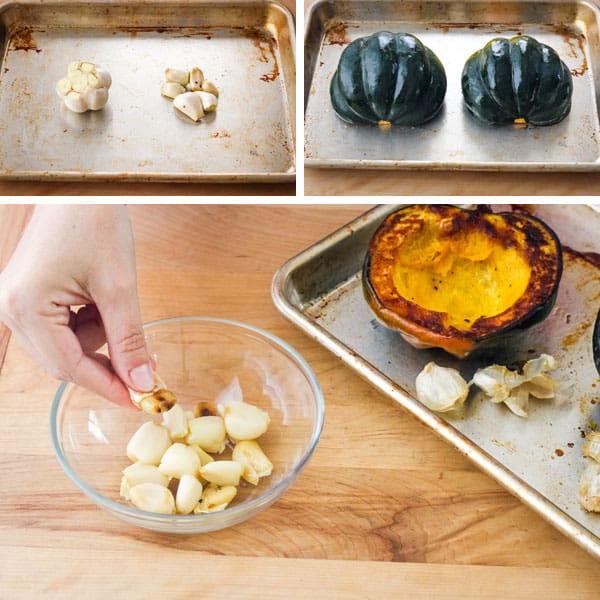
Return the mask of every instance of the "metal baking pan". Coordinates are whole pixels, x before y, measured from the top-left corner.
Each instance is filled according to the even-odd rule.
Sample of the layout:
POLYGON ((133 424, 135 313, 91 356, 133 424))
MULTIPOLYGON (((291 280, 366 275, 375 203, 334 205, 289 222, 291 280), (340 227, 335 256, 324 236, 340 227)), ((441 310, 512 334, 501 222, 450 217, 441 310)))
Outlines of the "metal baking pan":
POLYGON ((273 280, 272 295, 277 308, 288 318, 394 401, 469 458, 479 467, 582 547, 600 559, 600 514, 587 513, 578 502, 578 482, 584 466, 581 449, 584 435, 600 423, 600 379, 594 365, 592 346, 592 330, 600 302, 600 214, 590 207, 581 205, 526 205, 528 209, 551 226, 563 243, 564 270, 555 307, 547 319, 512 338, 501 351, 461 361, 439 350, 417 350, 377 321, 364 299, 361 284, 361 270, 368 243, 377 226, 394 207, 382 206, 372 210, 290 260, 279 269, 273 280), (531 358, 543 352, 550 353, 558 360, 558 368, 552 375, 559 383, 559 392, 555 400, 530 401, 528 418, 521 418, 511 413, 505 406, 491 403, 472 392, 463 415, 435 414, 415 399, 415 377, 429 360, 459 369, 468 381, 477 368, 494 363, 511 365, 531 358))
POLYGON ((295 177, 295 47, 293 18, 287 9, 274 2, 242 0, 220 2, 186 1, 115 1, 26 0, 16 3, 0 1, 0 177, 22 179, 177 181, 293 181, 295 177), (176 113, 169 100, 160 95, 165 67, 190 68, 197 64, 220 91, 218 110, 196 124, 176 113), (110 71, 113 81, 108 105, 102 111, 79 114, 68 112, 55 92, 56 81, 65 76, 68 64, 75 60, 91 60, 110 71))
POLYGON ((388 0, 320 0, 311 6, 306 18, 305 49, 305 165, 312 167, 367 168, 400 169, 594 171, 600 169, 600 127, 598 105, 600 82, 599 9, 593 2, 573 0, 542 2, 536 0, 484 2, 473 0, 430 2, 404 2, 388 0), (440 114, 430 122, 418 127, 395 127, 383 132, 376 126, 359 126, 347 124, 336 116, 329 99, 329 86, 343 49, 354 39, 383 30, 413 33, 437 54, 445 67, 448 84, 445 102, 440 114), (558 52, 573 74, 574 88, 571 113, 561 123, 547 127, 487 126, 474 119, 464 107, 461 88, 461 74, 466 59, 493 37, 508 37, 526 33, 551 46, 558 52))

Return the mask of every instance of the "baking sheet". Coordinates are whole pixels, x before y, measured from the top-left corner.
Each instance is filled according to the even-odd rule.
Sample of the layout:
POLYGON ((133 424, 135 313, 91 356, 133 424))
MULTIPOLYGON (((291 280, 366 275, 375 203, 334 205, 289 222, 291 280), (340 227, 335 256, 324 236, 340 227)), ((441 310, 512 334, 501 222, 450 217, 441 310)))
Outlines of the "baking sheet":
POLYGON ((457 449, 560 530, 600 559, 600 514, 587 513, 578 503, 578 482, 584 466, 581 449, 585 434, 600 425, 600 378, 594 366, 592 347, 592 331, 600 303, 600 213, 584 205, 526 205, 527 209, 548 223, 556 232, 563 244, 564 270, 555 307, 545 321, 515 336, 500 350, 461 361, 439 350, 415 350, 400 337, 377 321, 364 299, 361 284, 361 270, 368 243, 378 224, 395 207, 383 206, 371 211, 289 261, 279 269, 273 280, 273 300, 284 315, 457 449), (513 415, 503 404, 494 404, 477 395, 473 389, 462 414, 435 414, 417 401, 414 384, 416 376, 429 361, 456 368, 469 380, 477 368, 494 363, 512 365, 544 353, 553 354, 559 365, 552 375, 559 383, 557 398, 549 401, 530 400, 528 419, 513 415))
POLYGON ((554 2, 481 2, 469 0, 460 2, 338 1, 321 0, 314 4, 307 15, 305 37, 305 165, 313 167, 502 170, 594 171, 600 168, 600 125, 598 113, 600 55, 598 28, 600 14, 596 3, 566 0, 554 2), (437 54, 445 67, 448 84, 445 102, 440 114, 430 122, 418 127, 395 127, 383 132, 377 126, 347 124, 336 116, 329 99, 329 86, 343 49, 354 39, 382 30, 413 33, 437 54), (558 124, 546 127, 487 126, 474 119, 464 107, 461 88, 461 74, 466 59, 496 36, 508 37, 519 34, 530 35, 554 48, 573 73, 574 89, 570 116, 558 124))
POLYGON ((61 179, 195 181, 293 181, 295 177, 295 77, 293 20, 288 10, 276 3, 244 0, 236 2, 105 2, 37 1, 18 3, 0 2, 0 177, 24 179, 54 178, 61 179), (219 107, 197 124, 177 113, 160 91, 166 67, 188 68, 200 65, 206 77, 220 89, 219 107), (69 62, 86 59, 100 64, 111 73, 113 81, 107 106, 102 111, 76 114, 65 108, 55 91, 56 81, 65 76, 69 62))

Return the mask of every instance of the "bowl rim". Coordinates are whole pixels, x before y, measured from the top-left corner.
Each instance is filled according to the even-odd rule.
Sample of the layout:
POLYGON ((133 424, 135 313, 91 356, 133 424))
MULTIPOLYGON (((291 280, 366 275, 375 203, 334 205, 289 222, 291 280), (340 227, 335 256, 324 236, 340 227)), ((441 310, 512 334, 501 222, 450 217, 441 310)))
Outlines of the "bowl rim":
POLYGON ((143 325, 144 330, 162 324, 190 321, 221 324, 235 327, 258 335, 273 343, 279 350, 283 349, 297 364, 307 379, 313 393, 316 407, 316 416, 311 436, 306 451, 294 469, 278 483, 255 498, 217 512, 181 515, 175 514, 171 515, 142 511, 134 506, 112 500, 99 493, 78 477, 71 467, 62 450, 60 441, 57 434, 57 418, 62 399, 68 386, 77 386, 71 382, 64 381, 59 384, 53 399, 49 416, 51 440, 54 451, 59 463, 72 482, 94 501, 98 505, 108 508, 111 512, 119 515, 130 522, 144 521, 177 525, 206 523, 208 533, 211 521, 225 521, 220 528, 241 522, 272 503, 290 486, 307 464, 317 446, 324 425, 325 405, 321 387, 311 367, 298 351, 282 339, 261 328, 235 320, 213 317, 188 316, 166 318, 148 322, 143 325))

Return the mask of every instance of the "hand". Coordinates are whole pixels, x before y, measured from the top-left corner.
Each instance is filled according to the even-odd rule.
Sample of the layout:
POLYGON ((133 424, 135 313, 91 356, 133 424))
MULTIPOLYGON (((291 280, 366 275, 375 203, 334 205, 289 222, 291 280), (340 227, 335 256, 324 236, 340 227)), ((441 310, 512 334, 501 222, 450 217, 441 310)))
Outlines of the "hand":
POLYGON ((151 361, 146 348, 137 294, 134 244, 127 210, 124 206, 104 205, 46 205, 37 207, 10 261, 0 276, 0 316, 23 346, 55 378, 73 382, 119 404, 131 405, 127 387, 148 392, 153 386, 151 361), (96 352, 106 341, 110 359, 96 352))

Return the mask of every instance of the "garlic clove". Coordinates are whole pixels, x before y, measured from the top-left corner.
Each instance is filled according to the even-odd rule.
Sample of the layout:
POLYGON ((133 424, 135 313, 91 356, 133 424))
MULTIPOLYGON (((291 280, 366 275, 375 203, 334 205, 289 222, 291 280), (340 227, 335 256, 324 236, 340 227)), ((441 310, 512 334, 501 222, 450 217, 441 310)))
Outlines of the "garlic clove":
POLYGON ((178 485, 175 500, 176 509, 178 514, 190 514, 198 504, 202 495, 203 487, 199 480, 195 477, 185 473, 181 478, 178 485))
POLYGON ((268 413, 253 405, 242 401, 243 402, 233 402, 219 408, 222 413, 226 431, 230 438, 234 441, 255 439, 264 434, 268 427, 270 420, 268 413))
POLYGON ((194 450, 182 443, 176 442, 169 447, 163 455, 158 468, 160 472, 170 477, 179 479, 185 474, 196 476, 200 468, 200 459, 194 450))
POLYGON ((222 453, 226 446, 226 431, 224 421, 221 416, 203 416, 192 419, 188 422, 189 426, 189 432, 186 438, 186 443, 197 445, 205 451, 212 453, 222 453))
POLYGON ((589 460, 580 478, 578 491, 580 503, 585 510, 592 512, 600 512, 600 464, 595 461, 589 460))
POLYGON ((209 93, 217 97, 218 99, 219 95, 219 92, 216 86, 211 82, 204 80, 201 86, 202 91, 209 93))
POLYGON ((178 110, 195 122, 198 121, 204 117, 204 111, 201 98, 194 92, 187 92, 177 95, 173 102, 174 108, 178 110))
POLYGON ((163 455, 171 445, 171 441, 168 430, 152 421, 148 421, 142 425, 133 435, 129 441, 127 446, 126 453, 129 459, 133 462, 139 461, 145 464, 158 465, 161 460, 163 455))
POLYGON ((157 513, 166 514, 175 514, 175 502, 171 491, 166 487, 153 483, 141 483, 131 488, 129 492, 131 501, 134 505, 141 510, 157 513))
POLYGON ((189 82, 189 72, 180 69, 172 68, 166 68, 164 73, 165 75, 165 79, 169 82, 173 82, 178 83, 184 86, 189 82))
POLYGON ((193 67, 189 74, 189 82, 188 86, 191 91, 201 90, 201 87, 204 80, 204 76, 202 70, 198 67, 193 67))
POLYGON ((199 91, 194 93, 196 93, 200 96, 205 113, 214 111, 217 108, 218 100, 216 96, 207 92, 199 91))
POLYGON ((272 474, 273 465, 267 457, 258 443, 254 440, 244 440, 238 442, 235 446, 232 453, 232 459, 242 465, 242 471, 241 475, 245 480, 254 485, 258 484, 260 478, 268 476, 272 474))
POLYGON ((221 486, 238 486, 242 471, 242 465, 238 462, 234 460, 219 460, 208 463, 199 469, 200 476, 208 482, 221 486))
POLYGON ((184 438, 188 435, 189 431, 188 422, 183 408, 178 404, 176 404, 167 411, 162 413, 163 424, 169 432, 172 439, 174 440, 184 438))
POLYGON ((161 87, 161 94, 166 97, 173 99, 177 96, 185 92, 185 88, 179 82, 164 81, 161 87))
POLYGON ((235 497, 237 493, 237 488, 234 486, 226 486, 220 487, 214 484, 210 484, 204 488, 201 499, 194 511, 195 514, 217 512, 225 509, 228 505, 235 497))

